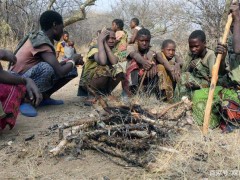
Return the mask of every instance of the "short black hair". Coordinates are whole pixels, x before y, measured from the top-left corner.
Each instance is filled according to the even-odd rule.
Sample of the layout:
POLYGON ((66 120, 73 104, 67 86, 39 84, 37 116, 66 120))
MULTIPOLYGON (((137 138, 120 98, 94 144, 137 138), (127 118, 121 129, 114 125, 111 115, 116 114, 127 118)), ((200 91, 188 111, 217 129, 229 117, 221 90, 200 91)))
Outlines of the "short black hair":
POLYGON ((68 35, 69 35, 68 31, 63 31, 63 35, 67 34, 68 35))
POLYGON ((48 10, 48 11, 43 12, 40 17, 40 25, 42 30, 46 31, 50 29, 51 27, 52 29, 53 23, 57 23, 55 24, 58 25, 63 24, 63 20, 61 15, 57 12, 52 10, 48 10))
POLYGON ((161 48, 163 49, 167 47, 169 43, 170 44, 174 44, 176 47, 176 43, 171 39, 167 39, 163 41, 162 44, 161 48))
POLYGON ((140 29, 137 33, 137 37, 144 36, 142 35, 149 36, 151 39, 151 34, 149 30, 145 28, 140 29))
POLYGON ((133 21, 138 27, 139 23, 139 19, 137 18, 132 18, 131 21, 133 21))
POLYGON ((124 24, 123 20, 119 19, 115 19, 111 22, 114 23, 118 26, 118 28, 121 30, 123 30, 124 24))
POLYGON ((192 32, 189 37, 189 41, 191 39, 196 39, 196 38, 203 42, 206 42, 206 36, 204 32, 205 31, 200 30, 196 30, 192 32))

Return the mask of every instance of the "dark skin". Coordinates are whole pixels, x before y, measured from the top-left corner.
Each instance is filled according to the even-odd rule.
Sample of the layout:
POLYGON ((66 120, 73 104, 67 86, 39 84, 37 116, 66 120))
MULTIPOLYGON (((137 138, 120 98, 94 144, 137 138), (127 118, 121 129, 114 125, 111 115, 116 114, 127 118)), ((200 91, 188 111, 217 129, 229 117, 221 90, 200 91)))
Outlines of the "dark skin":
MULTIPOLYGON (((117 31, 121 31, 121 30, 118 25, 114 22, 112 22, 112 28, 111 28, 116 34, 117 31)), ((116 40, 116 43, 120 42, 118 41, 120 40, 116 40)))
MULTIPOLYGON (((68 42, 69 38, 69 34, 65 33, 67 34, 64 34, 62 35, 62 39, 66 42, 68 42)), ((58 58, 60 53, 58 50, 56 53, 56 58, 58 58)))
MULTIPOLYGON (((59 63, 54 53, 42 52, 44 53, 40 53, 39 55, 43 61, 44 61, 51 65, 57 75, 61 78, 62 78, 72 70, 73 66, 73 64, 71 63, 67 63, 65 62, 59 63)), ((53 27, 48 30, 43 32, 48 36, 48 37, 53 44, 54 44, 54 40, 58 42, 61 38, 63 31, 63 24, 59 24, 53 23, 53 27)), ((74 54, 72 59, 75 63, 75 65, 82 65, 84 64, 83 59, 83 57, 79 54, 74 54)), ((44 92, 43 95, 44 99, 46 99, 50 97, 51 95, 51 93, 44 92)), ((67 83, 69 80, 65 81, 67 82, 62 82, 62 84, 60 83, 58 88, 55 89, 57 90, 67 83)))
MULTIPOLYGON (((199 39, 197 38, 193 38, 195 39, 189 39, 189 48, 193 56, 200 57, 200 58, 204 58, 205 54, 206 56, 207 51, 206 47, 206 43, 205 41, 203 42, 199 39)), ((195 89, 199 89, 201 87, 199 86, 198 86, 192 83, 188 83, 186 84, 185 84, 187 88, 195 89)), ((190 66, 189 64, 190 69, 195 69, 196 67, 196 63, 195 61, 191 61, 190 66)))
POLYGON ((153 78, 157 73, 157 69, 156 65, 152 60, 151 62, 152 58, 153 57, 149 57, 151 56, 148 52, 150 47, 150 43, 151 37, 144 35, 141 36, 137 38, 137 43, 139 52, 135 52, 135 51, 132 52, 128 55, 133 59, 135 59, 138 63, 142 65, 143 69, 147 70, 147 77, 153 78), (146 60, 147 59, 149 60, 146 60))
MULTIPOLYGON (((240 54, 240 45, 239 41, 240 35, 240 15, 239 4, 237 3, 233 3, 230 7, 230 13, 232 13, 233 21, 232 27, 231 30, 233 34, 233 47, 234 53, 239 54, 240 54)), ((223 54, 223 59, 225 59, 227 52, 227 46, 222 44, 219 42, 216 49, 216 53, 221 54, 223 54)))
MULTIPOLYGON (((40 58, 41 56, 42 60, 50 64, 53 68, 56 73, 59 77, 63 77, 64 76, 71 71, 73 66, 72 63, 65 63, 61 64, 58 62, 56 57, 53 53, 43 52, 44 53, 40 53, 40 58)), ((63 24, 58 25, 54 24, 53 23, 53 27, 50 29, 44 32, 48 37, 53 44, 54 44, 54 40, 59 41, 61 37, 63 30, 63 24)), ((81 55, 79 54, 75 54, 73 57, 73 61, 74 61, 76 65, 83 65, 84 63, 81 55)))
MULTIPOLYGON (((232 5, 230 7, 230 13, 232 13, 233 21, 231 30, 233 34, 233 47, 234 53, 239 54, 240 54, 240 44, 239 40, 240 36, 240 15, 239 4, 237 3, 232 3, 232 5)), ((216 53, 218 54, 222 54, 222 59, 219 71, 223 74, 224 72, 225 74, 225 62, 224 60, 227 54, 227 46, 219 42, 216 49, 216 53)))
POLYGON ((137 25, 136 25, 134 21, 131 21, 130 24, 131 30, 132 28, 133 30, 134 28, 132 36, 128 43, 129 44, 134 44, 137 38, 137 34, 138 30, 136 29, 134 29, 137 25))
POLYGON ((175 54, 176 49, 176 45, 172 43, 168 43, 166 47, 162 48, 162 52, 165 56, 168 59, 163 58, 161 53, 158 53, 157 55, 157 59, 160 64, 164 64, 163 65, 166 69, 171 75, 173 80, 175 81, 179 81, 180 77, 182 63, 183 63, 181 59, 177 56, 175 54), (169 62, 174 56, 176 58, 176 62, 173 67, 169 62))
MULTIPOLYGON (((116 42, 116 39, 115 32, 111 31, 105 30, 98 36, 98 54, 97 52, 94 56, 94 60, 100 65, 104 65, 102 66, 109 65, 113 65, 118 63, 118 57, 113 54, 112 50, 115 46, 116 42)), ((90 82, 90 87, 92 87, 94 89, 103 91, 108 93, 109 95, 113 89, 117 86, 122 79, 123 75, 123 73, 119 73, 114 79, 107 77, 101 77, 94 79, 90 82)))
MULTIPOLYGON (((36 106, 40 105, 39 104, 42 100, 42 95, 39 91, 33 80, 32 80, 29 78, 23 78, 19 76, 15 76, 8 72, 3 70, 3 69, 0 63, 0 83, 15 85, 25 85, 27 90, 28 95, 28 99, 29 99, 32 105, 36 106)), ((0 59, 6 61, 10 62, 13 64, 15 64, 17 59, 16 58, 14 54, 12 52, 4 50, 0 50, 0 59)))

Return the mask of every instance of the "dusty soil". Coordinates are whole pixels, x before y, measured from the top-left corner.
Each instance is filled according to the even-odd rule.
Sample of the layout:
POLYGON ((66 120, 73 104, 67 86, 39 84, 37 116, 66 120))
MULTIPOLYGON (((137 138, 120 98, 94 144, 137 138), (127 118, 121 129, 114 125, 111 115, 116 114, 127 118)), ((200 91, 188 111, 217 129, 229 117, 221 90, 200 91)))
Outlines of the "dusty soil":
MULTIPOLYGON (((176 154, 165 152, 160 153, 155 172, 148 172, 141 168, 137 167, 124 167, 116 165, 105 156, 97 152, 88 150, 82 152, 82 154, 76 158, 70 155, 67 156, 53 157, 49 154, 49 150, 57 145, 58 141, 58 131, 49 131, 48 127, 56 124, 60 124, 64 122, 78 120, 89 117, 89 113, 94 109, 83 106, 82 98, 76 96, 78 86, 79 78, 76 78, 52 96, 56 99, 64 99, 65 105, 42 107, 38 108, 38 116, 35 118, 29 118, 19 115, 16 125, 13 130, 5 130, 0 133, 0 166, 1 170, 0 179, 166 179, 201 179, 205 178, 214 179, 224 178, 233 179, 239 179, 240 175, 239 166, 240 165, 239 130, 229 134, 221 134, 221 131, 217 129, 210 132, 207 139, 203 138, 200 129, 195 125, 187 132, 172 137, 172 141, 171 146, 180 152, 176 154), (31 141, 24 140, 32 135, 36 136, 31 141)), ((153 104, 157 108, 161 102, 157 102, 153 104)), ((119 92, 114 93, 119 94, 119 92)))

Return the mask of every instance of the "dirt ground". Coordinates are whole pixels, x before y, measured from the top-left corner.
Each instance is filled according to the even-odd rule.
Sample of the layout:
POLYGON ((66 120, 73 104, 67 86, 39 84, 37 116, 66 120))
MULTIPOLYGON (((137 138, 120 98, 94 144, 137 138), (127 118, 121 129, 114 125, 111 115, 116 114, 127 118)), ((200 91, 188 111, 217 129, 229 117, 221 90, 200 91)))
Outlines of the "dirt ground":
MULTIPOLYGON (((117 165, 101 154, 95 151, 85 150, 77 159, 71 155, 67 156, 53 157, 49 154, 49 150, 57 145, 58 141, 58 131, 49 131, 48 127, 65 122, 83 119, 88 117, 93 108, 85 107, 82 102, 82 98, 76 96, 78 86, 79 78, 76 78, 52 96, 56 99, 64 99, 65 105, 42 107, 38 108, 38 116, 34 118, 29 118, 19 115, 16 125, 13 130, 5 130, 0 133, 0 179, 105 179, 103 180, 112 179, 217 179, 221 178, 226 179, 239 179, 240 175, 239 164, 240 166, 239 130, 229 134, 222 134, 219 129, 211 130, 207 139, 203 138, 199 127, 195 125, 187 132, 172 137, 171 147, 177 150, 178 153, 163 152, 159 154, 155 172, 149 172, 139 167, 123 167, 117 165), (24 139, 34 135, 34 139, 27 141, 24 139)), ((154 104, 156 108, 162 102, 154 104)))

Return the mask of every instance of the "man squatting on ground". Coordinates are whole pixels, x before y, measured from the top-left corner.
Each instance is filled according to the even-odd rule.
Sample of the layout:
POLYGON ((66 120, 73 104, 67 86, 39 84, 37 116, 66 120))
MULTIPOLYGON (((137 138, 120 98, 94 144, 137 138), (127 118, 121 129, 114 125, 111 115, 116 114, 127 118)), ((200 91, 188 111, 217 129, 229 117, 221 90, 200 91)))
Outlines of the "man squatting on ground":
MULTIPOLYGON (((63 31, 63 21, 62 17, 59 13, 50 10, 43 13, 40 18, 40 22, 41 30, 35 33, 31 33, 20 42, 17 48, 17 52, 16 54, 17 60, 16 64, 12 65, 11 71, 18 74, 22 77, 27 78, 31 78, 35 83, 42 94, 43 98, 42 102, 40 104, 41 106, 48 105, 56 105, 63 104, 63 100, 57 100, 51 99, 51 95, 65 85, 74 78, 78 76, 75 65, 82 65, 83 63, 81 55, 75 54, 71 60, 62 62, 60 63, 57 61, 56 54, 54 47, 54 40, 59 41, 62 35, 63 31)), ((20 106, 20 110, 22 114, 29 116, 36 116, 37 114, 36 110, 29 103, 25 103, 20 106)))

